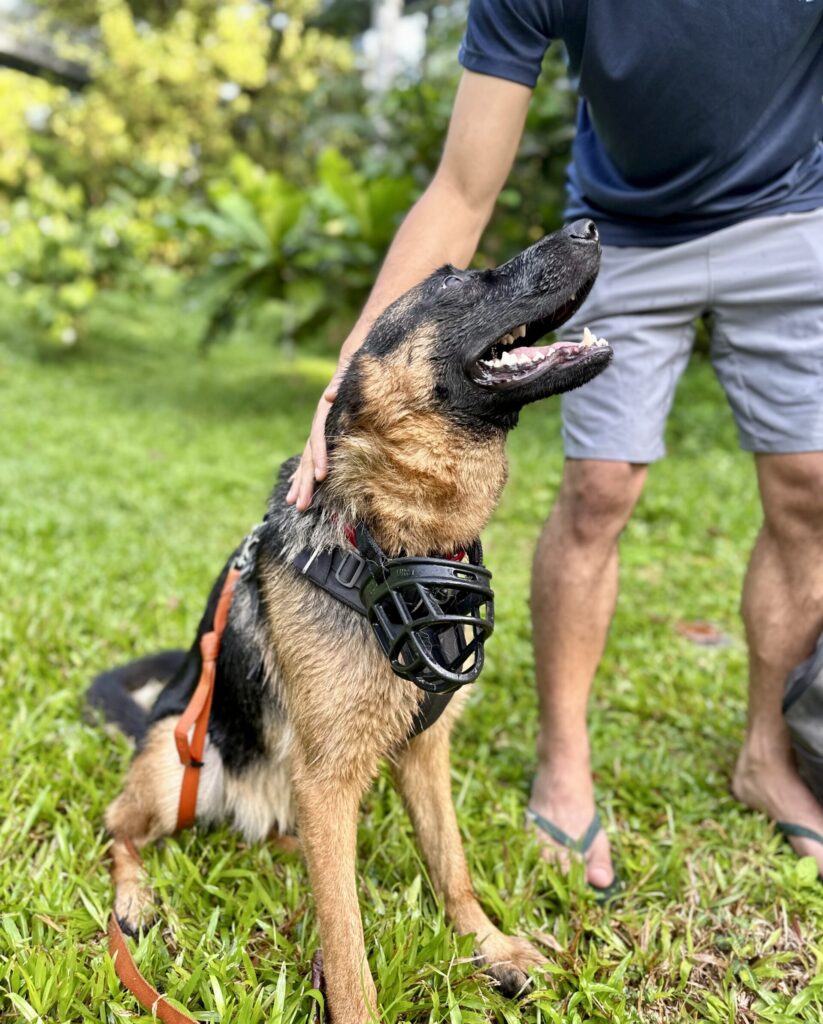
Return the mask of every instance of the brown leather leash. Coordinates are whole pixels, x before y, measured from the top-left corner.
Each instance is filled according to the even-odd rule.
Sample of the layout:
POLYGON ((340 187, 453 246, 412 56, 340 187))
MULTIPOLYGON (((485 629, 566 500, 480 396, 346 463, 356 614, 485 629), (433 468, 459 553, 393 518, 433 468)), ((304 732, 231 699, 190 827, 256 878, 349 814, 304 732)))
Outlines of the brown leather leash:
POLYGON ((237 581, 242 573, 232 566, 228 571, 216 608, 212 630, 202 635, 200 641, 202 660, 201 674, 196 688, 174 731, 174 736, 180 762, 185 767, 178 810, 177 827, 178 831, 190 826, 194 822, 196 803, 206 735, 213 696, 217 660, 237 581), (192 725, 194 729, 190 742, 188 734, 192 725))
MULTIPOLYGON (((179 758, 184 770, 179 803, 176 831, 180 831, 194 823, 197 797, 210 712, 213 697, 217 660, 237 581, 242 572, 233 566, 228 571, 219 598, 211 630, 201 636, 200 645, 202 660, 201 674, 195 690, 174 731, 175 742, 179 758)), ((140 973, 129 950, 116 915, 112 911, 108 928, 109 950, 119 981, 133 994, 140 1004, 165 1024, 197 1024, 195 1018, 173 1007, 140 973)), ((132 848, 131 854, 142 866, 142 861, 136 848, 132 848)))
POLYGON ((147 982, 137 967, 126 943, 124 935, 114 913, 112 913, 108 924, 109 953, 112 958, 117 975, 121 982, 135 997, 141 1005, 164 1024, 197 1024, 196 1019, 172 1006, 162 995, 147 982))

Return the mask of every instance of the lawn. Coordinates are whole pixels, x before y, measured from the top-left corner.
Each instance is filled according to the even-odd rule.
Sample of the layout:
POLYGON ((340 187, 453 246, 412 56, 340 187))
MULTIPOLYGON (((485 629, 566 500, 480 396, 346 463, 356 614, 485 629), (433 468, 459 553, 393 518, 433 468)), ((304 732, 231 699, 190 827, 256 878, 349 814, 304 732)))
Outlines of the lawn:
MULTIPOLYGON (((594 904, 577 872, 568 880, 543 863, 522 824, 534 760, 535 709, 527 602, 530 553, 562 473, 556 402, 530 408, 510 440, 511 482, 484 539, 497 593, 498 629, 488 647, 489 662, 454 738, 453 790, 479 895, 504 928, 533 936, 550 951, 551 967, 519 1005, 500 998, 468 959, 472 942, 455 938, 432 894, 399 799, 384 775, 365 801, 359 837, 360 892, 368 947, 386 1022, 810 1022, 823 1019, 823 896, 809 861, 797 861, 767 822, 734 804, 727 787, 744 720, 746 660, 737 608, 740 583, 759 517, 750 458, 738 452, 732 421, 706 362, 694 361, 681 385, 669 431, 670 458, 653 468, 646 493, 622 543, 622 595, 592 704, 592 734, 600 804, 626 885, 622 899, 605 909, 594 904), (725 647, 696 647, 674 628, 682 620, 709 620, 731 637, 725 647)), ((83 692, 99 669, 157 648, 188 644, 210 583, 234 544, 260 516, 277 464, 301 446, 330 360, 308 355, 290 360, 262 342, 226 345, 204 359, 196 352, 190 316, 165 303, 138 306, 116 295, 97 313, 88 347, 73 353, 45 353, 6 307, 0 314, 0 535, 2 539, 0 661, 0 1020, 53 1022, 150 1020, 116 981, 102 936, 111 900, 102 817, 131 757, 125 739, 108 736, 84 711, 83 692)), ((162 923, 139 944, 136 956, 146 976, 205 1021, 309 1022, 316 1009, 308 964, 319 939, 300 857, 244 843, 226 830, 196 829, 148 850, 147 868, 162 902, 162 923)))

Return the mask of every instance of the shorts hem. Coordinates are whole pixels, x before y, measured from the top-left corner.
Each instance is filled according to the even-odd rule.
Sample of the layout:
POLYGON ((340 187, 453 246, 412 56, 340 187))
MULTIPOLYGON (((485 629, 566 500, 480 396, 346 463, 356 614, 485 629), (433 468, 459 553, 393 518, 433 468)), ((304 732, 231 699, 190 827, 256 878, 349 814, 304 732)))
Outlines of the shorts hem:
POLYGON ((784 454, 823 453, 823 437, 798 439, 794 438, 765 441, 740 432, 739 437, 740 448, 744 451, 754 454, 784 454))
POLYGON ((564 443, 564 453, 566 458, 572 460, 587 460, 621 462, 638 465, 650 464, 661 460, 667 454, 664 447, 656 448, 653 452, 623 451, 618 451, 613 448, 602 449, 594 448, 587 448, 572 444, 564 443))

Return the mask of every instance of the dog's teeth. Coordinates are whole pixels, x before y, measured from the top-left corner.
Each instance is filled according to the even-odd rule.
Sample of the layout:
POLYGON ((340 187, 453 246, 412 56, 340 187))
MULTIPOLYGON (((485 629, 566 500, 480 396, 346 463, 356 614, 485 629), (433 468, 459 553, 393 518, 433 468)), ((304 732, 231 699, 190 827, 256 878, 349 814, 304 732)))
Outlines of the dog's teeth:
POLYGON ((501 359, 501 364, 506 365, 513 365, 517 362, 516 358, 507 351, 502 354, 501 359))
POLYGON ((572 293, 570 297, 570 301, 575 301, 576 299, 576 293, 572 293))
POLYGON ((597 340, 593 334, 588 327, 585 327, 583 332, 582 345, 585 347, 590 347, 596 344, 597 340))
POLYGON ((607 340, 603 338, 598 338, 596 341, 596 345, 599 346, 607 346, 608 344, 607 340))
POLYGON ((515 338, 525 337, 526 333, 526 325, 522 323, 519 327, 515 328, 513 333, 515 338))
POLYGON ((513 334, 505 334, 500 340, 503 345, 511 345, 515 340, 513 334))

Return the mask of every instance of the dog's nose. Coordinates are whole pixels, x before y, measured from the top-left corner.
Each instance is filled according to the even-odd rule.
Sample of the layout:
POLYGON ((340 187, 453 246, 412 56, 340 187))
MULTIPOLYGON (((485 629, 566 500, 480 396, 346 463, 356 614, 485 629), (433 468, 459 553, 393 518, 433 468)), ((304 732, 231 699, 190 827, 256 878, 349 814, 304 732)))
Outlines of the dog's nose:
POLYGON ((595 222, 589 219, 580 219, 565 227, 564 231, 572 240, 580 242, 592 242, 596 243, 599 239, 599 235, 595 222))

